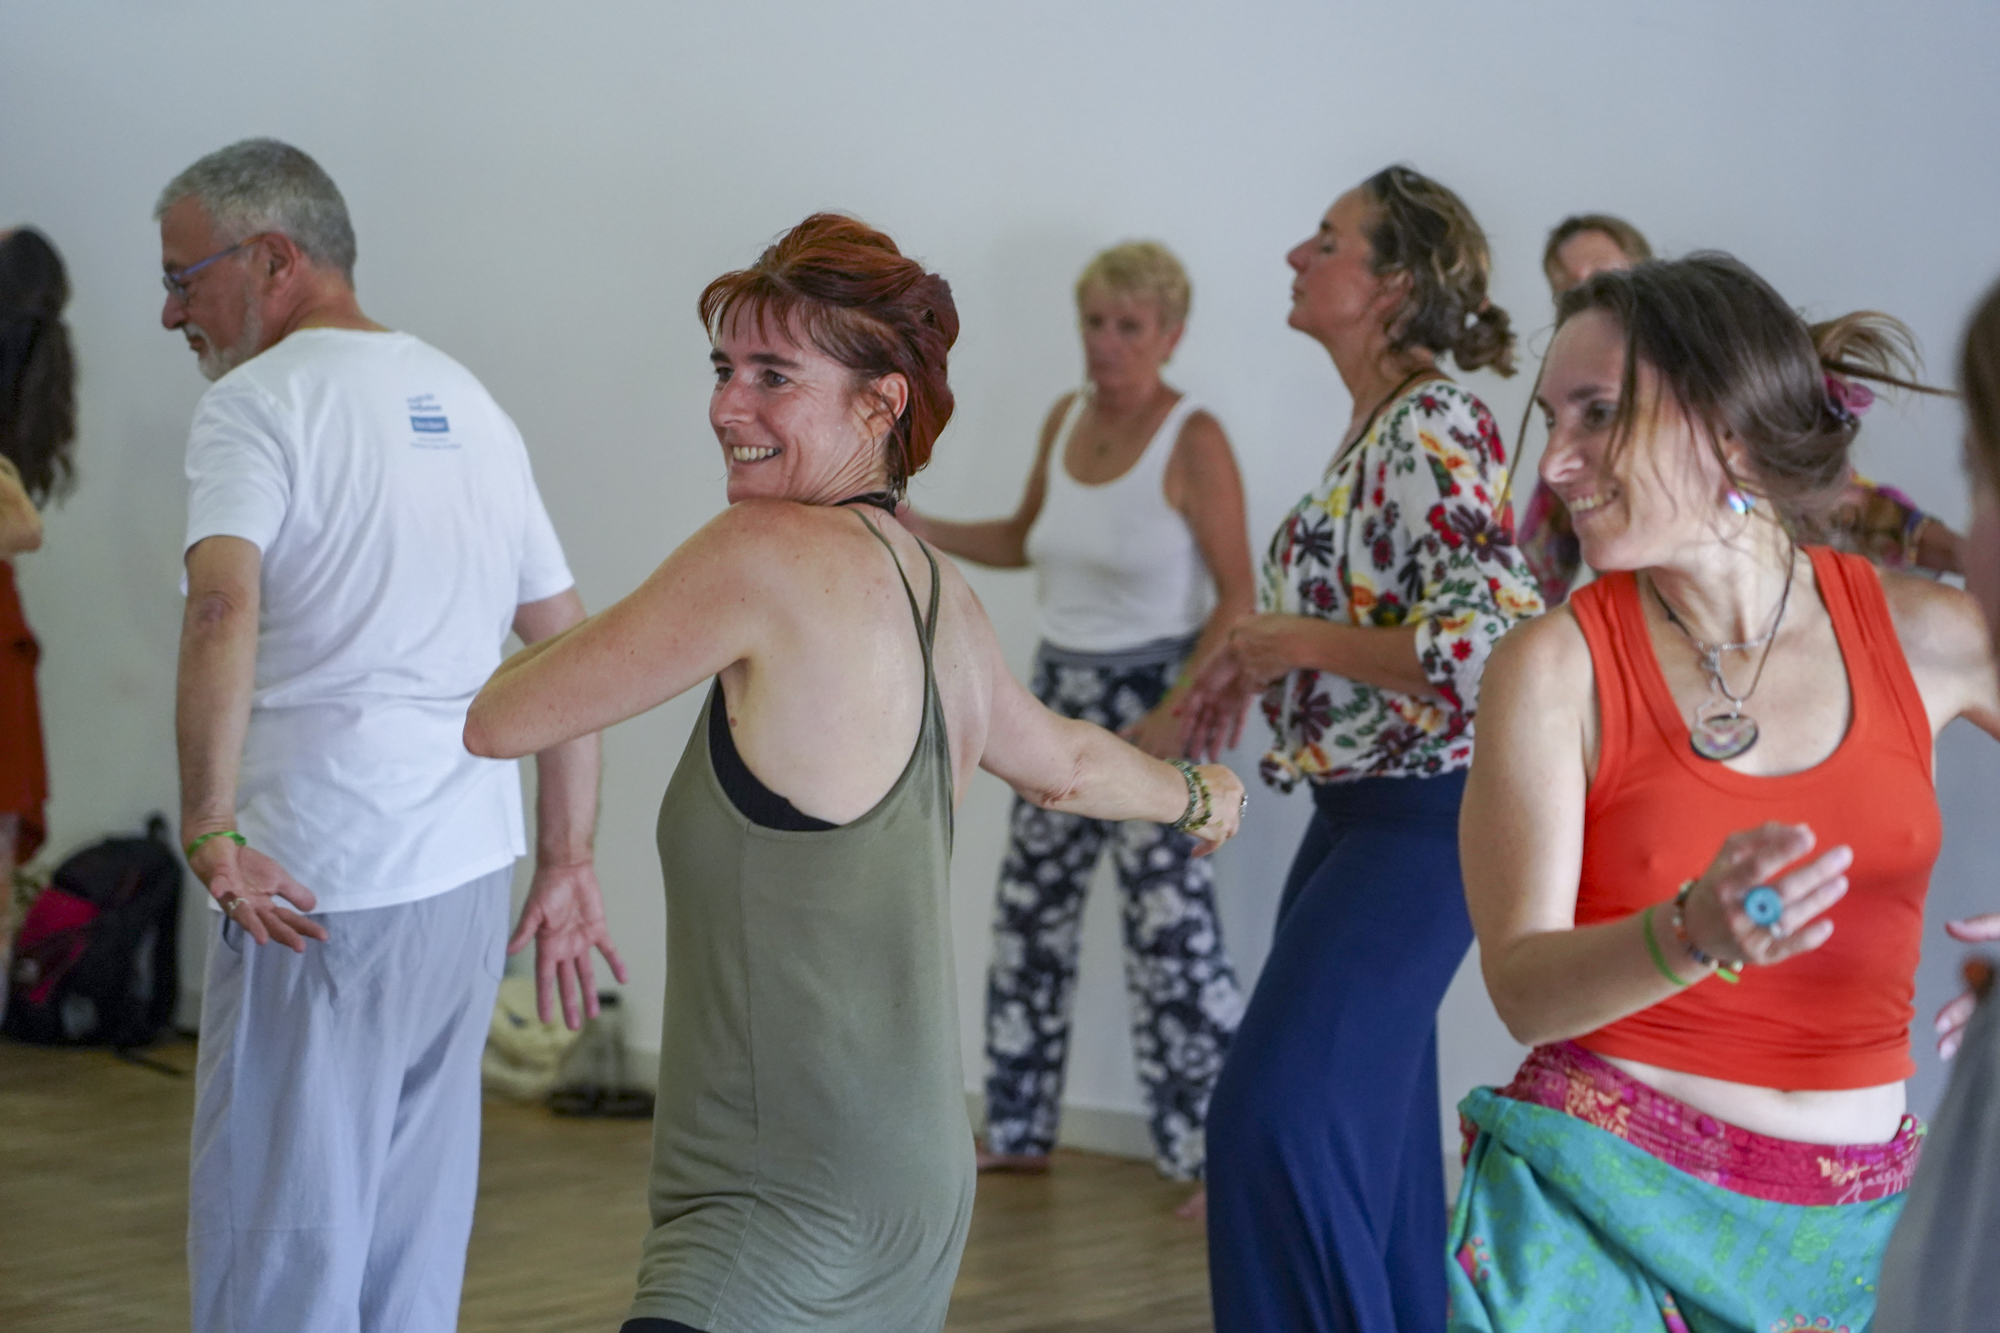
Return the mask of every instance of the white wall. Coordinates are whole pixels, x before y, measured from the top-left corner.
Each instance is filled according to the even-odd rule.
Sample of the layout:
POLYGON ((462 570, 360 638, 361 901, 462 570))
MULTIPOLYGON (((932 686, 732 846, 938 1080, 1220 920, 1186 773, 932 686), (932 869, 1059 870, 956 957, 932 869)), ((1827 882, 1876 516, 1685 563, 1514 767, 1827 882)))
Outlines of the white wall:
MULTIPOLYGON (((916 494, 937 512, 971 516, 1012 505, 1040 413, 1080 373, 1067 289, 1097 247, 1134 234, 1167 239, 1195 275, 1195 314, 1173 378, 1214 406, 1240 448, 1257 541, 1324 463, 1348 406, 1323 353, 1285 328, 1285 252, 1337 192, 1390 160, 1408 160, 1460 190, 1490 231, 1497 297, 1529 331, 1547 323, 1537 256, 1543 231, 1566 211, 1601 207, 1633 217, 1666 250, 1732 248, 1814 312, 1878 306, 1911 321, 1943 376, 1975 288, 2000 268, 2000 176, 1991 169, 2000 9, 1980 3, 1583 4, 1017 3, 974 7, 927 4, 354 3, 311 5, 0 0, 0 219, 44 226, 70 259, 84 384, 81 494, 50 518, 47 550, 21 565, 28 611, 42 636, 58 848, 175 805, 170 724, 184 425, 203 385, 180 341, 159 331, 154 191, 199 153, 252 133, 284 136, 314 152, 345 189, 361 236, 360 291, 371 314, 434 341, 481 374, 527 433, 544 491, 591 605, 620 596, 721 503, 720 473, 704 418, 706 348, 691 309, 699 287, 813 208, 845 208, 883 226, 952 279, 966 328, 953 362, 960 410, 916 494)), ((651 841, 652 811, 693 718, 684 699, 611 734, 600 850, 613 925, 633 965, 635 1042, 656 1042, 663 919, 651 841)), ((1136 1108, 1109 902, 1091 912, 1072 1098, 1095 1107, 1136 1108)), ((1262 958, 1278 884, 1305 810, 1266 794, 1221 865, 1226 928, 1247 974, 1262 958)), ((1864 461, 1955 522, 1964 518, 1952 406, 1873 415, 1864 461)), ((1943 747, 1949 839, 1938 895, 1980 901, 2000 843, 1988 811, 2000 754, 1956 736, 1943 747)), ((1006 802, 983 777, 964 805, 956 880, 962 1012, 972 1078, 987 907, 1006 802)), ((1447 1003, 1446 1096, 1507 1072, 1514 1055, 1468 974, 1447 1003)), ((972 575, 1018 665, 1032 647, 1030 587, 1020 576, 972 575)), ((1526 385, 1474 375, 1505 423, 1518 420, 1526 385)), ((1924 1004, 1942 995, 1949 945, 1927 962, 1924 1004)))

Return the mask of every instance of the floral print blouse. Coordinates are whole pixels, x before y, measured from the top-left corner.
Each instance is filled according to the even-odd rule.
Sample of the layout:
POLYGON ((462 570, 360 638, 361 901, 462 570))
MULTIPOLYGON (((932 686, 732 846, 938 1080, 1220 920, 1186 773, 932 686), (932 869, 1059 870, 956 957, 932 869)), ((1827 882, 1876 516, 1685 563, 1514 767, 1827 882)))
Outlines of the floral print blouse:
POLYGON ((1320 784, 1369 777, 1434 777, 1470 763, 1478 684, 1492 646, 1511 625, 1544 609, 1535 581, 1513 543, 1511 512, 1500 496, 1506 453, 1492 414, 1475 396, 1447 380, 1422 382, 1385 408, 1364 436, 1288 514, 1271 541, 1262 572, 1259 609, 1374 627, 1416 626, 1419 661, 1443 701, 1425 700, 1313 669, 1297 669, 1268 689, 1261 705, 1276 737, 1260 768, 1266 783, 1290 791, 1301 778, 1320 784))

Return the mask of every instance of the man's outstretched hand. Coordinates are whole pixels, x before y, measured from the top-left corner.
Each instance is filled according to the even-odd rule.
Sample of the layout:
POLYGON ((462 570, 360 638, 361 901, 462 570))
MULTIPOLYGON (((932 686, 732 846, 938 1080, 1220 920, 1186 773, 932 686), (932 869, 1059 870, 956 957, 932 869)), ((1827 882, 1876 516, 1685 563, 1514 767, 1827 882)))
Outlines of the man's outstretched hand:
POLYGON ((240 847, 231 839, 212 837, 198 847, 188 863, 226 914, 260 946, 274 941, 303 954, 307 937, 323 943, 328 939, 326 928, 304 916, 316 907, 316 895, 295 880, 282 865, 253 847, 240 847))
POLYGON ((591 955, 593 948, 602 954, 620 984, 627 980, 627 971, 609 937, 593 862, 585 861, 561 865, 538 864, 520 920, 506 948, 510 956, 535 943, 538 1014, 544 1023, 553 1022, 554 995, 559 994, 565 1023, 572 1031, 581 1027, 585 1018, 597 1016, 599 1009, 591 955))

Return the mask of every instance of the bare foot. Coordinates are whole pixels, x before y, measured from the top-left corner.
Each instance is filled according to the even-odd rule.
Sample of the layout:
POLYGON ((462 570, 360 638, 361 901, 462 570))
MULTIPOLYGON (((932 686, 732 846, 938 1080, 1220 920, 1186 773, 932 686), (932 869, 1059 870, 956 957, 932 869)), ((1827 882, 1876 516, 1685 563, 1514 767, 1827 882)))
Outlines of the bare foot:
POLYGON ((976 1169, 980 1173, 1046 1174, 1050 1167, 1050 1157, 1046 1154, 1007 1154, 993 1153, 981 1148, 976 1153, 976 1169))
POLYGON ((1175 1216, 1184 1220, 1195 1221, 1206 1221, 1206 1187, 1198 1189, 1186 1200, 1175 1209, 1175 1216))

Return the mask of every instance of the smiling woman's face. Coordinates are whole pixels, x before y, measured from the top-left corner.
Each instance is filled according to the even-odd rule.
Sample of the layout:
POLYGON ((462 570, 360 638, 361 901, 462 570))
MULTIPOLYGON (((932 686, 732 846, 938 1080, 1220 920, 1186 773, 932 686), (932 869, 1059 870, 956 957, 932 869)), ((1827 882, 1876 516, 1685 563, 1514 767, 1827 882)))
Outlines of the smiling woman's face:
POLYGON ((857 390, 854 372, 803 340, 796 340, 775 322, 746 316, 729 319, 716 339, 711 357, 716 375, 709 416, 728 468, 728 499, 731 504, 753 497, 826 504, 888 487, 888 470, 882 442, 907 399, 904 377, 892 374, 857 390))
POLYGON ((1625 365, 1625 332, 1610 313, 1590 309, 1563 323, 1551 345, 1536 398, 1550 432, 1538 472, 1569 510, 1585 563, 1597 570, 1637 569, 1664 563, 1676 551, 1712 539, 1726 477, 1715 455, 1676 406, 1663 404, 1653 411, 1658 379, 1642 362, 1638 376, 1639 407, 1633 425, 1633 438, 1614 453, 1611 447, 1625 365))

